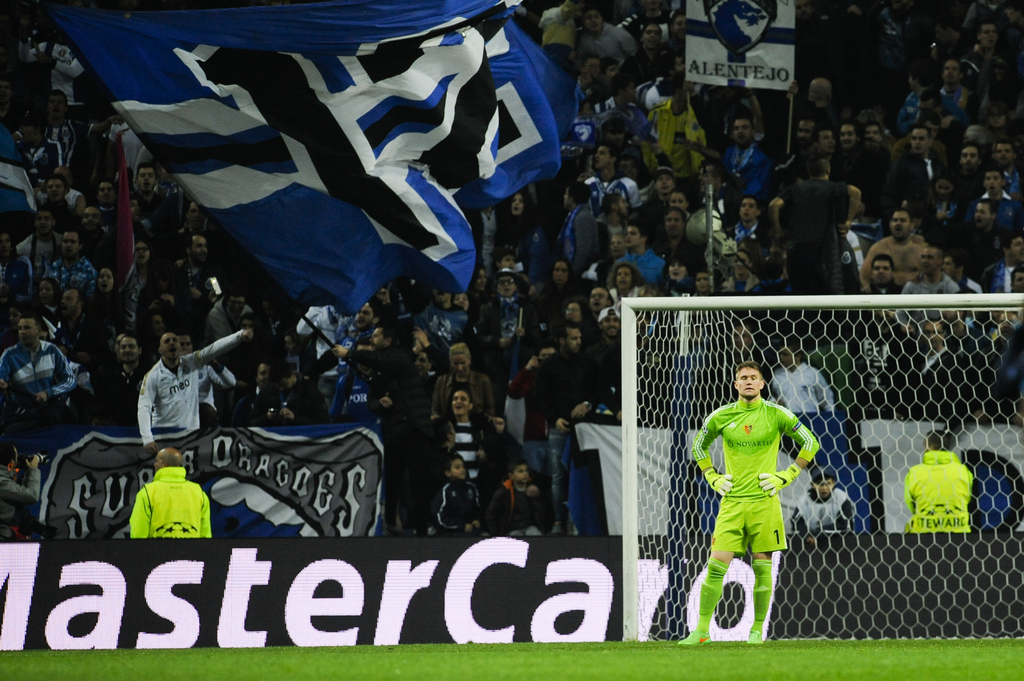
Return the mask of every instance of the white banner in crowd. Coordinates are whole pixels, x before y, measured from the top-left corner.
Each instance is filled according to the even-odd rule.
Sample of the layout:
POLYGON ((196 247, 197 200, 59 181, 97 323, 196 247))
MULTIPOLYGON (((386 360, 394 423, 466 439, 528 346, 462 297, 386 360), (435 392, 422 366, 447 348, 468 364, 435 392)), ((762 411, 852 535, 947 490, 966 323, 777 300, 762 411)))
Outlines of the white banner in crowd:
MULTIPOLYGON (((639 433, 638 470, 646 488, 656 492, 651 494, 645 499, 645 503, 655 505, 641 514, 638 532, 642 535, 667 535, 668 508, 670 473, 670 449, 672 442, 672 432, 666 429, 640 428, 639 433)), ((575 427, 581 451, 597 449, 600 459, 608 533, 614 536, 622 534, 622 442, 621 427, 581 423, 575 427)))
POLYGON ((686 74, 689 81, 700 83, 764 89, 787 90, 794 77, 795 9, 790 0, 687 0, 686 74))
MULTIPOLYGON (((883 474, 883 497, 885 505, 885 532, 902 533, 912 515, 904 502, 904 481, 911 467, 922 462, 923 438, 933 428, 943 429, 945 425, 926 422, 907 421, 870 420, 859 423, 862 444, 866 448, 879 448, 881 457, 880 464, 883 474)), ((1006 425, 972 426, 960 432, 950 450, 959 455, 969 451, 990 452, 1016 466, 1019 471, 1024 471, 1024 454, 1021 450, 1021 428, 1006 425)), ((1023 523, 1016 531, 1024 531, 1023 523)))
MULTIPOLYGON (((879 448, 883 482, 883 497, 885 508, 885 532, 903 533, 911 515, 904 501, 904 481, 911 467, 922 462, 924 436, 931 430, 944 428, 943 424, 913 421, 868 420, 858 424, 862 444, 865 449, 879 448)), ((645 492, 638 531, 642 535, 667 535, 671 489, 670 449, 672 444, 672 431, 665 429, 641 428, 639 432, 638 467, 645 492)), ((600 460, 608 531, 610 535, 622 535, 622 502, 621 427, 584 424, 576 426, 581 450, 597 450, 600 460)), ((969 451, 990 452, 1024 472, 1024 451, 1021 446, 1022 429, 1007 425, 969 427, 960 433, 951 449, 959 455, 969 451)), ((799 483, 781 490, 780 497, 788 529, 799 496, 807 493, 809 478, 803 477, 799 483)), ((719 438, 711 445, 710 453, 716 469, 724 470, 722 445, 719 438)), ((686 436, 687 460, 691 458, 690 449, 697 431, 689 431, 686 436)), ((780 452, 778 465, 780 470, 790 465, 792 459, 780 452)), ((1016 530, 1024 531, 1024 522, 1016 530)))
MULTIPOLYGON (((642 535, 665 535, 670 514, 668 508, 671 489, 670 451, 672 443, 672 430, 640 427, 638 437, 638 469, 644 488, 648 493, 643 496, 644 511, 640 514, 638 532, 642 535)), ((622 535, 622 502, 621 427, 582 423, 576 428, 581 450, 597 450, 600 458, 607 526, 610 535, 622 535)), ((806 492, 805 487, 792 486, 779 492, 787 524, 796 506, 796 497, 806 492)), ((717 470, 724 470, 724 453, 720 438, 710 445, 710 454, 717 470)), ((692 459, 691 449, 697 430, 691 430, 686 433, 686 460, 692 459)), ((787 467, 793 461, 785 454, 779 453, 779 469, 787 467)))

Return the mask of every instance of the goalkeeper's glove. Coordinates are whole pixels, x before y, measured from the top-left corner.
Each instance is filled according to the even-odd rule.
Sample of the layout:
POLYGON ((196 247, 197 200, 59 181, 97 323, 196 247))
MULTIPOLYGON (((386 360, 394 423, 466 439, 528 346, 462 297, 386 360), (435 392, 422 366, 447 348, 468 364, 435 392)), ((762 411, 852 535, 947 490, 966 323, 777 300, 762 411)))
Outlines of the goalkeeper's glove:
POLYGON ((724 497, 730 492, 733 486, 732 475, 728 474, 723 475, 718 473, 711 468, 709 468, 704 472, 704 476, 712 488, 717 492, 724 497))
POLYGON ((775 473, 763 473, 759 475, 761 489, 771 496, 777 495, 778 491, 789 485, 799 476, 801 469, 797 464, 793 464, 783 471, 779 471, 775 473))

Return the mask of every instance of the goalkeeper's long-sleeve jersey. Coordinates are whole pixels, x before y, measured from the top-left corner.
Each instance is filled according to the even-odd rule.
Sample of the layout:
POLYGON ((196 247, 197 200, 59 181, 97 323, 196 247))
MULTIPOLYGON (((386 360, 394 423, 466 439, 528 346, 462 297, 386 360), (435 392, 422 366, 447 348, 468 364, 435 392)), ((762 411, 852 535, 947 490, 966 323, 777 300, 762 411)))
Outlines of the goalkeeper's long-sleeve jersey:
POLYGON ((703 470, 711 465, 709 447, 718 436, 722 435, 725 457, 725 473, 733 475, 733 487, 728 499, 738 501, 759 501, 767 496, 760 486, 759 473, 776 473, 780 440, 783 433, 799 442, 801 447, 798 457, 811 461, 819 448, 819 443, 810 430, 788 409, 768 400, 760 399, 750 405, 740 401, 721 407, 709 415, 694 441, 692 452, 695 459, 703 470))

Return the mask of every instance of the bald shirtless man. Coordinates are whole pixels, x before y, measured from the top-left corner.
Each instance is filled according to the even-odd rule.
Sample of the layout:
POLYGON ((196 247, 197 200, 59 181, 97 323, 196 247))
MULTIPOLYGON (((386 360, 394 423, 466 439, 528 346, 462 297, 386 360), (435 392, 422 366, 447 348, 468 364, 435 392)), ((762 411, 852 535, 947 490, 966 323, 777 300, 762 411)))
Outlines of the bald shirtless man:
POLYGON ((912 234, 912 224, 909 212, 902 208, 895 210, 890 221, 891 236, 884 238, 873 244, 866 255, 860 273, 861 284, 864 289, 869 289, 871 276, 871 263, 876 255, 884 253, 892 256, 895 266, 893 274, 894 283, 900 287, 920 273, 921 255, 927 244, 921 235, 912 234))

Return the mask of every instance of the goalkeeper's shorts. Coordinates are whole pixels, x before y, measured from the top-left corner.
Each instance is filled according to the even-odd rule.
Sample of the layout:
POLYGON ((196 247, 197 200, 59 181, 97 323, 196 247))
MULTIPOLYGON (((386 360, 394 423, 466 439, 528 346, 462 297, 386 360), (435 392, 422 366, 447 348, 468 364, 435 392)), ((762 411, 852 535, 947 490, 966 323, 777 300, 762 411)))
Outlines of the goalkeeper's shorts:
POLYGON ((727 497, 722 500, 716 522, 711 547, 711 551, 727 551, 740 555, 746 554, 748 546, 755 553, 782 550, 787 548, 785 529, 780 500, 775 496, 756 501, 747 502, 733 501, 727 497))

